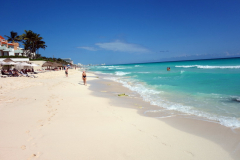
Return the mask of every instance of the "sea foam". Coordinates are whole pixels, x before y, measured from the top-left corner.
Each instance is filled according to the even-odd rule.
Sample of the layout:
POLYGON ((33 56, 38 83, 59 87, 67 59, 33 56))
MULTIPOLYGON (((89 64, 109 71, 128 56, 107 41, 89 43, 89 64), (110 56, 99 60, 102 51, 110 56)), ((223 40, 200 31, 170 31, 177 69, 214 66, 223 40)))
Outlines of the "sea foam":
POLYGON ((126 74, 131 74, 131 72, 126 72, 118 71, 114 73, 117 74, 115 75, 121 76, 128 75, 126 74))
POLYGON ((185 68, 193 68, 208 69, 239 69, 240 67, 240 66, 214 66, 204 65, 206 66, 202 65, 183 65, 181 66, 176 66, 174 67, 185 68))
POLYGON ((155 91, 157 90, 147 88, 146 86, 136 81, 130 80, 129 81, 114 77, 107 77, 109 78, 104 78, 107 79, 112 80, 122 84, 123 86, 128 88, 131 90, 136 92, 140 94, 144 101, 149 102, 150 102, 151 105, 155 105, 164 108, 168 110, 178 111, 186 114, 193 115, 215 121, 227 127, 234 128, 240 128, 240 122, 237 118, 233 117, 229 117, 217 115, 200 111, 191 106, 186 106, 184 105, 171 102, 165 99, 162 99, 160 94, 164 92, 162 91, 155 91))
POLYGON ((134 66, 137 67, 141 67, 143 66, 137 65, 134 66))

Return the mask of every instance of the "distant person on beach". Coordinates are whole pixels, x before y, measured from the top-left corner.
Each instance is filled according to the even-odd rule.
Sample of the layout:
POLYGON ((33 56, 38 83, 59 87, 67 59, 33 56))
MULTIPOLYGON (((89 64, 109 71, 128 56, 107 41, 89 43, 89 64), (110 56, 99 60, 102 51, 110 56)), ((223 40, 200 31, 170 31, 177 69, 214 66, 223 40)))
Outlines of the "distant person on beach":
POLYGON ((86 84, 87 86, 86 79, 87 79, 86 76, 86 72, 84 70, 82 74, 82 78, 85 86, 86 84))
POLYGON ((66 77, 68 77, 68 69, 67 67, 65 71, 66 77))
POLYGON ((170 71, 170 67, 167 67, 167 71, 170 71))

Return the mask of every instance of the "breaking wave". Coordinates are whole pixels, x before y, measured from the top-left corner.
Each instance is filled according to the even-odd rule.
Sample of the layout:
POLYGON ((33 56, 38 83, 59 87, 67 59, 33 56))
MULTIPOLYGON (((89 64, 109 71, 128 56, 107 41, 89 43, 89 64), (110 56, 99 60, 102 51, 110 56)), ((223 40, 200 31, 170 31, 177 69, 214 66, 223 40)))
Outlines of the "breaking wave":
POLYGON ((214 66, 204 65, 206 66, 202 65, 184 65, 180 66, 176 66, 174 67, 185 68, 193 68, 208 69, 240 69, 240 66, 214 66))
MULTIPOLYGON (((235 117, 230 117, 217 115, 209 113, 208 113, 194 109, 195 108, 191 106, 187 106, 180 104, 168 101, 164 99, 162 99, 160 94, 164 92, 162 91, 158 91, 154 89, 151 89, 147 87, 143 84, 136 81, 127 80, 125 79, 123 80, 119 78, 115 77, 107 77, 109 78, 104 78, 107 79, 112 80, 116 82, 120 83, 125 87, 140 94, 140 95, 144 101, 149 102, 150 102, 151 105, 155 105, 164 108, 168 110, 178 111, 186 114, 193 115, 215 121, 227 127, 234 128, 240 128, 240 120, 235 117)), ((234 100, 239 101, 240 99, 240 98, 236 96, 234 100)), ((124 72, 120 74, 126 74, 124 72)))
POLYGON ((115 75, 121 76, 128 75, 126 74, 131 74, 131 72, 126 72, 118 71, 114 73, 117 74, 115 75))

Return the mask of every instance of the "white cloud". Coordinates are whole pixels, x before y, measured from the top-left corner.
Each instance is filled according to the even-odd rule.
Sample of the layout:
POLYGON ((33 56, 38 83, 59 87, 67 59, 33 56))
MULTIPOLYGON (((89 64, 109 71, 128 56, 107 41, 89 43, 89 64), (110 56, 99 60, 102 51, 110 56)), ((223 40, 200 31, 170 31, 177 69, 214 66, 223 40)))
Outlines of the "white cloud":
POLYGON ((98 43, 94 44, 101 48, 107 50, 115 51, 126 52, 133 52, 144 53, 151 52, 148 49, 136 44, 125 43, 118 40, 114 42, 104 43, 98 43))
POLYGON ((97 51, 97 49, 93 47, 89 47, 85 46, 87 47, 78 47, 76 48, 80 48, 91 51, 97 51))

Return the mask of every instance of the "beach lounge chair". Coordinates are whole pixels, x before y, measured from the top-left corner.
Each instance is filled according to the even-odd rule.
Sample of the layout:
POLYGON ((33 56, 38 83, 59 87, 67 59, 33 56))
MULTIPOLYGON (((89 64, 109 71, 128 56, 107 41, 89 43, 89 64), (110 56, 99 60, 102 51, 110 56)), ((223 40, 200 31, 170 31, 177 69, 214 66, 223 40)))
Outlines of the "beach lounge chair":
POLYGON ((2 78, 10 77, 13 75, 9 74, 5 74, 2 69, 0 73, 1 73, 1 75, 2 78))
POLYGON ((23 71, 20 71, 20 74, 25 77, 28 77, 28 74, 24 74, 23 71))
POLYGON ((25 77, 37 78, 37 76, 33 75, 25 74, 21 71, 20 73, 25 77))
POLYGON ((29 75, 29 77, 33 78, 37 78, 38 76, 33 75, 29 75))
POLYGON ((2 70, 0 73, 0 77, 2 78, 6 78, 8 76, 6 75, 2 75, 2 70))

